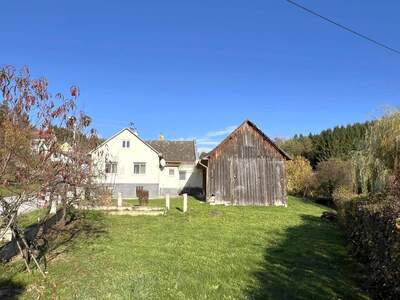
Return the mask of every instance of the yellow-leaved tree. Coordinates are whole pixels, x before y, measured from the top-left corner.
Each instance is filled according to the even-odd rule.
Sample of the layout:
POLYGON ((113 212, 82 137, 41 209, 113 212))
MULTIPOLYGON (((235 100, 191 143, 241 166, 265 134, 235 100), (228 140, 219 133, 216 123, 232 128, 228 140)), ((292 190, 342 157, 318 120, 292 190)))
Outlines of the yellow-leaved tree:
POLYGON ((358 184, 362 186, 363 193, 371 193, 381 192, 386 186, 389 180, 394 174, 396 169, 400 168, 400 110, 396 109, 388 112, 382 117, 375 121, 367 133, 365 139, 364 146, 362 150, 354 153, 353 160, 357 176, 358 184))
POLYGON ((294 195, 299 195, 306 196, 309 192, 312 184, 313 178, 313 171, 310 162, 302 156, 296 156, 291 160, 286 162, 286 173, 288 193, 294 195))

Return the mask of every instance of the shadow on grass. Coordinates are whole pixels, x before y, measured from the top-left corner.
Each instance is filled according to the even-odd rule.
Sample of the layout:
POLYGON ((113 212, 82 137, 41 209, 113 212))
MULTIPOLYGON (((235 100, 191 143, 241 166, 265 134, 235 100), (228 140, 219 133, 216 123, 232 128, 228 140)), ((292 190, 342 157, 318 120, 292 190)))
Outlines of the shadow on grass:
MULTIPOLYGON (((12 239, 11 241, 4 245, 0 247, 0 262, 7 262, 11 260, 14 256, 19 255, 18 247, 16 241, 16 239, 12 239)), ((28 243, 32 241, 38 233, 39 228, 38 224, 33 224, 25 228, 23 232, 24 236, 28 243)), ((50 217, 45 223, 45 229, 50 228, 56 224, 60 220, 62 215, 62 211, 58 209, 57 213, 50 217)))
POLYGON ((197 194, 193 195, 188 195, 191 196, 194 200, 198 200, 197 201, 206 203, 206 199, 205 195, 200 195, 197 194))
POLYGON ((13 280, 5 279, 0 279, 0 299, 7 300, 18 299, 20 295, 24 292, 25 288, 22 284, 14 282, 13 280))
POLYGON ((296 200, 303 203, 307 204, 311 204, 315 206, 326 210, 331 210, 335 208, 329 203, 321 201, 316 198, 311 198, 295 197, 296 200))
MULTIPOLYGON (((106 233, 103 218, 104 218, 104 214, 100 212, 79 212, 75 219, 65 226, 61 226, 56 224, 46 229, 47 250, 46 248, 44 257, 42 252, 37 258, 41 264, 44 264, 45 269, 48 262, 57 258, 62 254, 68 251, 73 246, 76 239, 85 239, 85 245, 89 245, 96 240, 97 237, 106 233)), ((0 299, 19 299, 19 296, 25 292, 25 286, 20 283, 13 280, 14 276, 24 271, 25 267, 21 264, 17 265, 12 265, 4 274, 0 274, 4 278, 0 278, 0 299)), ((36 267, 31 265, 31 269, 36 267)))
POLYGON ((60 255, 66 252, 73 245, 73 241, 78 238, 84 238, 86 243, 89 244, 99 236, 107 233, 103 222, 104 214, 101 212, 80 212, 74 220, 65 226, 61 227, 59 226, 55 226, 48 231, 49 248, 47 249, 48 261, 54 260, 60 255))
POLYGON ((328 223, 315 216, 302 216, 303 222, 300 226, 289 228, 286 232, 284 240, 272 247, 267 248, 265 253, 264 262, 258 271, 254 274, 255 280, 254 284, 250 286, 248 291, 250 299, 368 299, 353 282, 352 265, 344 245, 344 239, 334 224, 328 223))
MULTIPOLYGON (((42 249, 40 251, 38 258, 39 260, 43 259, 46 265, 45 256, 47 260, 51 260, 63 253, 72 245, 73 240, 79 237, 84 237, 88 243, 95 238, 102 234, 106 233, 103 221, 104 214, 100 212, 77 212, 73 220, 64 226, 60 226, 59 222, 61 213, 61 209, 53 216, 44 224, 46 240, 46 246, 42 249)), ((20 255, 15 238, 12 241, 0 247, 0 262, 7 262, 12 260, 14 256, 20 255)), ((30 244, 39 231, 39 224, 34 224, 25 229, 24 232, 25 237, 30 244)))

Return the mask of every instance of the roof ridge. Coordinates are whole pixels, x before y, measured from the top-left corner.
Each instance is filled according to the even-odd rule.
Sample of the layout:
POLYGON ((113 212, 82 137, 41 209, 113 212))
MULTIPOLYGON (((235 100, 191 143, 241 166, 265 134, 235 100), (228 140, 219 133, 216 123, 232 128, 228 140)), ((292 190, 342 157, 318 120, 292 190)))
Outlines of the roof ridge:
POLYGON ((197 158, 196 151, 195 140, 149 140, 145 142, 152 146, 160 152, 167 161, 184 161, 188 162, 191 161, 195 162, 197 158))
POLYGON ((147 146, 150 148, 159 155, 160 153, 150 145, 149 146, 148 142, 141 138, 132 128, 128 127, 124 127, 108 138, 106 139, 96 147, 90 151, 89 152, 89 153, 93 153, 94 152, 104 145, 108 143, 108 142, 116 137, 126 130, 127 130, 133 135, 147 146))
POLYGON ((236 128, 224 139, 213 149, 209 152, 208 151, 207 157, 214 153, 216 150, 218 148, 223 144, 229 140, 240 128, 246 124, 250 125, 252 127, 257 131, 258 131, 261 136, 266 140, 284 157, 289 160, 291 160, 292 159, 290 155, 288 154, 282 149, 272 140, 259 128, 255 124, 255 123, 248 119, 246 119, 236 128))

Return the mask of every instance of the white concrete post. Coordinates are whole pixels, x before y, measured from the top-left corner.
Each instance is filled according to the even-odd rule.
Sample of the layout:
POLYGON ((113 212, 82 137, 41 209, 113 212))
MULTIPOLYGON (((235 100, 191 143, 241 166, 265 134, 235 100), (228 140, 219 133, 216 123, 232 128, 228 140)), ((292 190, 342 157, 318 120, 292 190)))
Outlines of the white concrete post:
POLYGON ((168 210, 170 210, 170 196, 171 195, 167 194, 166 193, 165 198, 166 203, 165 203, 167 211, 168 210))
POLYGON ((50 210, 50 214, 56 214, 57 210, 57 203, 56 201, 52 201, 50 210))
POLYGON ((187 193, 184 193, 183 196, 183 211, 184 213, 187 212, 187 207, 188 209, 187 202, 187 193))
POLYGON ((117 205, 118 207, 122 207, 122 193, 120 192, 118 192, 118 200, 117 205))

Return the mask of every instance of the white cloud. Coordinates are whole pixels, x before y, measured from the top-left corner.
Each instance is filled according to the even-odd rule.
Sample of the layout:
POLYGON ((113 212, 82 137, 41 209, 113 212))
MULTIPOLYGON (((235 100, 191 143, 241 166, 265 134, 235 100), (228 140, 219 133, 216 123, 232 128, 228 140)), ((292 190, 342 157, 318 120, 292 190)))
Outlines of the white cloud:
POLYGON ((234 125, 231 125, 233 126, 228 126, 222 129, 208 132, 201 136, 197 137, 184 138, 180 138, 177 140, 196 140, 197 147, 199 153, 204 152, 208 152, 210 151, 216 146, 229 134, 238 126, 234 125))
POLYGON ((198 153, 206 152, 206 153, 210 152, 213 148, 202 147, 198 147, 198 153))
POLYGON ((195 140, 198 145, 206 145, 215 146, 220 142, 211 139, 205 138, 199 138, 195 140))
POLYGON ((215 137, 227 135, 231 133, 237 126, 236 125, 232 125, 232 126, 225 127, 224 129, 220 130, 212 131, 207 133, 206 136, 207 137, 215 137))

